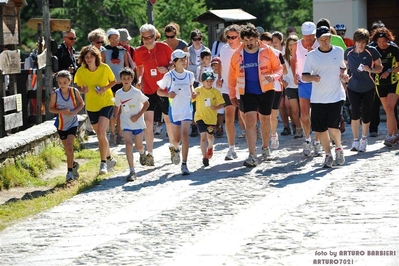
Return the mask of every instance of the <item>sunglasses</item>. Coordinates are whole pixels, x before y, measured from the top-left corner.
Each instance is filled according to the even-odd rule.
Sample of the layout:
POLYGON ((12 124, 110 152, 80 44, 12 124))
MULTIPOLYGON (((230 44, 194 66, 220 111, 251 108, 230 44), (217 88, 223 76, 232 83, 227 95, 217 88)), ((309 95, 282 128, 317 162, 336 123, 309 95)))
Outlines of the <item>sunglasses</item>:
POLYGON ((191 40, 196 41, 201 41, 203 39, 201 38, 194 38, 191 40))
POLYGON ((177 35, 173 35, 171 36, 165 35, 166 38, 171 39, 175 37, 177 35))
POLYGON ((76 40, 78 38, 74 37, 64 37, 72 41, 76 40))
POLYGON ((238 36, 228 36, 227 34, 226 38, 229 39, 234 40, 238 38, 238 36))
POLYGON ((97 44, 104 44, 104 41, 96 41, 98 42, 94 42, 97 44))
POLYGON ((142 36, 140 37, 144 40, 150 40, 154 38, 154 35, 151 35, 146 37, 142 36))

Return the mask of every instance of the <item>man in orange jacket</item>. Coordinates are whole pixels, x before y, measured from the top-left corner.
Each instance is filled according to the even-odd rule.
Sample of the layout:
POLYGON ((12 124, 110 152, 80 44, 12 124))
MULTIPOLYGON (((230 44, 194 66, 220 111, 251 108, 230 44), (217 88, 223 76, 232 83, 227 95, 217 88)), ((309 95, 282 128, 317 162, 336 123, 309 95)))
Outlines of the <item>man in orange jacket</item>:
POLYGON ((244 115, 246 127, 246 135, 249 152, 249 157, 244 162, 244 166, 251 167, 255 167, 258 163, 256 152, 256 143, 257 135, 256 130, 257 116, 259 112, 260 125, 262 136, 262 160, 270 160, 271 156, 269 146, 270 130, 271 126, 270 121, 270 117, 274 95, 274 81, 279 80, 283 73, 283 68, 273 50, 270 46, 266 45, 259 41, 259 33, 253 24, 248 23, 247 25, 243 26, 240 35, 243 43, 240 47, 233 55, 230 66, 229 75, 229 97, 234 105, 239 106, 244 115))

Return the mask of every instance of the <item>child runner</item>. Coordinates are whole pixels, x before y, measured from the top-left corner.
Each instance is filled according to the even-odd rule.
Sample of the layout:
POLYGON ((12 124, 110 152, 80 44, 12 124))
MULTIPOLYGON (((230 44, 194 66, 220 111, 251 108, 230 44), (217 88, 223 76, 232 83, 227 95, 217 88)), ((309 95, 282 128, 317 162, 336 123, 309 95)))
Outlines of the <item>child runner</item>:
POLYGON ((146 155, 143 144, 143 132, 146 127, 143 114, 148 109, 149 105, 148 97, 146 96, 139 90, 132 85, 134 78, 134 73, 132 69, 127 67, 123 67, 120 72, 120 77, 123 87, 115 93, 115 105, 113 113, 116 116, 119 112, 120 108, 122 109, 121 114, 121 124, 123 131, 123 136, 125 141, 126 155, 130 170, 126 178, 128 182, 136 180, 137 176, 134 168, 133 147, 132 137, 134 136, 135 147, 139 151, 140 157, 140 165, 146 165, 146 155))
POLYGON ((73 146, 78 124, 78 120, 77 113, 83 108, 85 104, 79 92, 76 88, 70 87, 72 80, 72 76, 69 71, 63 70, 57 73, 56 79, 59 87, 52 93, 49 105, 49 112, 56 114, 55 125, 65 150, 67 158, 67 170, 66 181, 68 182, 78 178, 79 176, 78 170, 79 164, 74 161, 74 151, 73 146))
POLYGON ((213 87, 213 83, 216 79, 213 72, 207 71, 202 73, 201 78, 203 86, 196 88, 192 100, 196 102, 197 109, 194 118, 197 124, 200 134, 201 139, 200 141, 200 145, 203 157, 203 166, 209 166, 209 160, 213 154, 213 148, 214 138, 213 134, 216 128, 217 122, 217 113, 219 109, 223 108, 225 102, 219 90, 213 87), (208 141, 208 144, 205 142, 208 141))
POLYGON ((180 162, 180 150, 179 146, 181 140, 182 142, 182 156, 183 158, 181 167, 182 175, 189 175, 190 173, 187 167, 187 161, 189 145, 189 141, 188 134, 193 117, 192 112, 191 96, 193 95, 194 74, 190 71, 186 71, 187 63, 187 58, 189 54, 180 49, 176 49, 172 54, 171 58, 174 65, 174 69, 166 73, 163 78, 159 81, 157 83, 159 87, 157 92, 160 97, 169 97, 169 110, 170 120, 172 124, 173 141, 174 151, 171 152, 171 161, 177 166, 180 162))

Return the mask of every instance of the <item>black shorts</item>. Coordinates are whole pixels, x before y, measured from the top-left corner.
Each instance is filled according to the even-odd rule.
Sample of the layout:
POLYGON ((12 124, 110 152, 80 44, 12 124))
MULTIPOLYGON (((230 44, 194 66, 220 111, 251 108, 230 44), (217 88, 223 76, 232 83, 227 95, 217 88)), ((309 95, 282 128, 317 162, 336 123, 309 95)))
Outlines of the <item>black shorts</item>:
POLYGON ((100 111, 96 112, 87 111, 88 116, 92 125, 97 124, 100 116, 106 117, 106 118, 110 119, 112 115, 114 106, 109 106, 102 108, 100 111))
POLYGON ((338 101, 340 102, 323 104, 321 103, 311 103, 311 120, 312 130, 316 132, 324 132, 330 128, 334 128, 339 129, 340 125, 341 117, 341 108, 345 101, 338 101))
POLYGON ((222 95, 225 102, 224 106, 226 107, 227 106, 232 105, 232 103, 230 99, 229 94, 223 93, 222 95))
POLYGON ((285 90, 285 94, 289 100, 292 99, 296 99, 300 98, 298 96, 298 89, 296 88, 286 88, 285 90))
POLYGON ((71 127, 71 128, 65 131, 58 130, 58 134, 59 134, 61 140, 66 140, 69 134, 70 135, 76 136, 77 129, 76 125, 75 127, 71 127))
POLYGON ((123 85, 121 82, 120 84, 116 84, 110 89, 112 90, 114 95, 115 95, 116 91, 122 88, 123 86, 123 85))
POLYGON ((282 97, 284 97, 282 91, 275 91, 274 96, 274 100, 272 105, 272 109, 277 110, 279 109, 279 107, 282 97))
POLYGON ((196 121, 197 126, 200 133, 206 132, 211 135, 213 134, 216 128, 216 125, 209 125, 205 124, 203 120, 200 120, 196 121))
POLYGON ((377 85, 377 95, 381 98, 387 97, 388 94, 393 93, 395 94, 396 92, 397 87, 397 83, 393 84, 385 85, 377 85))
POLYGON ((168 97, 161 97, 156 93, 154 94, 144 94, 150 99, 148 100, 150 104, 148 109, 146 110, 149 111, 154 111, 157 104, 160 106, 163 114, 168 115, 169 105, 169 101, 168 97))
POLYGON ((271 115, 272 105, 274 101, 274 95, 275 91, 274 90, 270 90, 260 94, 254 94, 246 93, 243 95, 241 95, 240 104, 240 110, 245 113, 252 111, 257 111, 262 115, 271 115))

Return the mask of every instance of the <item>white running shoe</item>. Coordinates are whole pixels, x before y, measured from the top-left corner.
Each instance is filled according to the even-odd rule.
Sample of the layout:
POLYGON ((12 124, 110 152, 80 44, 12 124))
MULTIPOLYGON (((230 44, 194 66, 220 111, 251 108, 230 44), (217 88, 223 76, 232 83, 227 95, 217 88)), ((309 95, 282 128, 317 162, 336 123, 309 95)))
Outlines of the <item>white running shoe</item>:
POLYGON ((244 161, 243 165, 249 167, 254 167, 258 165, 258 161, 256 157, 255 159, 255 156, 251 154, 249 154, 248 158, 244 161))
POLYGON ((359 141, 357 140, 353 140, 352 143, 351 151, 359 151, 359 141))
POLYGON ((262 148, 262 160, 264 161, 268 161, 272 160, 271 153, 269 147, 265 147, 267 148, 262 148))
POLYGON ((367 144, 368 144, 367 138, 361 138, 359 142, 359 152, 365 152, 367 148, 367 144))
POLYGON ((312 144, 310 142, 306 141, 305 142, 303 148, 303 152, 302 152, 305 157, 306 155, 306 157, 311 155, 312 149, 312 144))
POLYGON ((277 133, 276 135, 272 135, 270 139, 270 148, 275 150, 276 149, 279 147, 279 141, 277 133))
POLYGON ((116 159, 112 157, 110 160, 107 160, 107 171, 109 172, 113 172, 114 170, 115 164, 116 166, 117 161, 116 159))
POLYGON ((313 147, 314 151, 314 157, 321 157, 322 155, 321 148, 321 144, 319 143, 315 143, 313 147))
POLYGON ((69 182, 74 180, 74 176, 72 172, 68 171, 70 172, 67 172, 66 178, 66 182, 69 182))
POLYGON ((333 160, 334 162, 332 155, 326 155, 325 158, 324 165, 323 163, 323 168, 332 168, 333 164, 333 160))
POLYGON ((238 157, 236 153, 236 152, 231 149, 229 149, 225 157, 225 160, 230 160, 237 159, 238 157))
POLYGON ((100 166, 99 174, 107 174, 108 172, 107 167, 107 163, 103 162, 102 163, 101 161, 100 166))
POLYGON ((335 149, 335 164, 338 165, 343 165, 345 162, 344 152, 342 148, 337 148, 339 149, 335 149))

